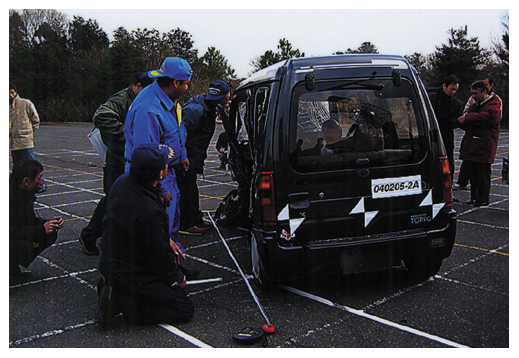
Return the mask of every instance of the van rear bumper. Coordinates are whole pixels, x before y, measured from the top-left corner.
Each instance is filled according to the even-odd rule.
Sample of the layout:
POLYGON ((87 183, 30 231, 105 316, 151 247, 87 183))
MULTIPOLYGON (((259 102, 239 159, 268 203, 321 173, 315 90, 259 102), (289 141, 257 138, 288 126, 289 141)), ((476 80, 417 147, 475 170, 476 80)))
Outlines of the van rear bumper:
POLYGON ((447 225, 441 229, 425 231, 421 230, 393 233, 389 233, 384 235, 360 237, 311 242, 302 245, 286 246, 280 246, 276 232, 252 228, 258 245, 258 252, 262 261, 266 278, 270 281, 283 281, 289 279, 306 276, 330 267, 342 267, 343 274, 351 274, 388 268, 394 265, 399 265, 404 257, 415 257, 430 261, 442 260, 450 256, 454 244, 456 233, 456 212, 453 210, 448 213, 449 219, 447 225))

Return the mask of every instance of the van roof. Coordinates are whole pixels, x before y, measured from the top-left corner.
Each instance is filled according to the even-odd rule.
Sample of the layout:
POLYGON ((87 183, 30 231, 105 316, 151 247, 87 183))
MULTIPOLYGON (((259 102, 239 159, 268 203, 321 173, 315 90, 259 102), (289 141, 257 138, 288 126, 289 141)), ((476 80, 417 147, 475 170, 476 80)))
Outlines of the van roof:
POLYGON ((409 69, 408 63, 402 56, 394 55, 370 54, 348 54, 346 55, 336 55, 316 57, 303 57, 284 60, 254 73, 240 84, 239 87, 245 86, 252 83, 258 82, 271 81, 280 79, 283 74, 282 68, 289 69, 297 73, 312 72, 315 70, 324 69, 354 67, 362 67, 366 66, 375 67, 387 67, 403 69, 409 69))

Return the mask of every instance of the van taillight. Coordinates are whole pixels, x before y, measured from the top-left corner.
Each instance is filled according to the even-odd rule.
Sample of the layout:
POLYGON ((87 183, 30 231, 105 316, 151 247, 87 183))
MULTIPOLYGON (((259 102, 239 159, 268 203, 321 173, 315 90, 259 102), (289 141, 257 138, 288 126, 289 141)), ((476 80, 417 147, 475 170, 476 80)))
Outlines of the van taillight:
POLYGON ((264 225, 273 225, 276 220, 275 198, 274 191, 273 176, 273 172, 261 172, 259 176, 258 183, 258 195, 260 210, 261 220, 264 225))
POLYGON ((453 206, 452 178, 450 171, 448 157, 440 157, 441 175, 442 183, 443 199, 447 206, 453 206))

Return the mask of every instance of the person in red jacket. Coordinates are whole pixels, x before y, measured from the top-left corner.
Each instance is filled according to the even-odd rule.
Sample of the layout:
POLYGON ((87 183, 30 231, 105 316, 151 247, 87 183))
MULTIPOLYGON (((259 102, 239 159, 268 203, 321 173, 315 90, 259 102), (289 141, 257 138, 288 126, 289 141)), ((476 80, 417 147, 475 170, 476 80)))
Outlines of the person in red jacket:
POLYGON ((471 199, 466 203, 478 206, 485 206, 489 204, 490 198, 491 172, 491 166, 494 162, 497 151, 499 136, 500 123, 502 115, 502 101, 495 93, 491 93, 486 83, 482 81, 476 81, 471 86, 471 94, 475 101, 470 107, 467 113, 458 118, 459 125, 465 132, 460 148, 460 159, 467 162, 470 184, 471 182, 471 199))

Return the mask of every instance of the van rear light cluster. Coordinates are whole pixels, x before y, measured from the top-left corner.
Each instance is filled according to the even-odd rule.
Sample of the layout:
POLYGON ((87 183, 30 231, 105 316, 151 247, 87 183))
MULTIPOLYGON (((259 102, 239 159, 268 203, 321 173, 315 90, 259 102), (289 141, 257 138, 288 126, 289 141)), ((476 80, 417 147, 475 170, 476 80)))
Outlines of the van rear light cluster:
POLYGON ((440 157, 441 176, 443 199, 446 204, 446 206, 451 207, 453 206, 452 178, 449 165, 448 157, 444 156, 445 157, 440 157))
POLYGON ((274 189, 273 176, 273 172, 261 172, 259 176, 258 195, 260 211, 261 221, 264 223, 262 224, 270 226, 275 224, 276 218, 275 198, 274 189))

